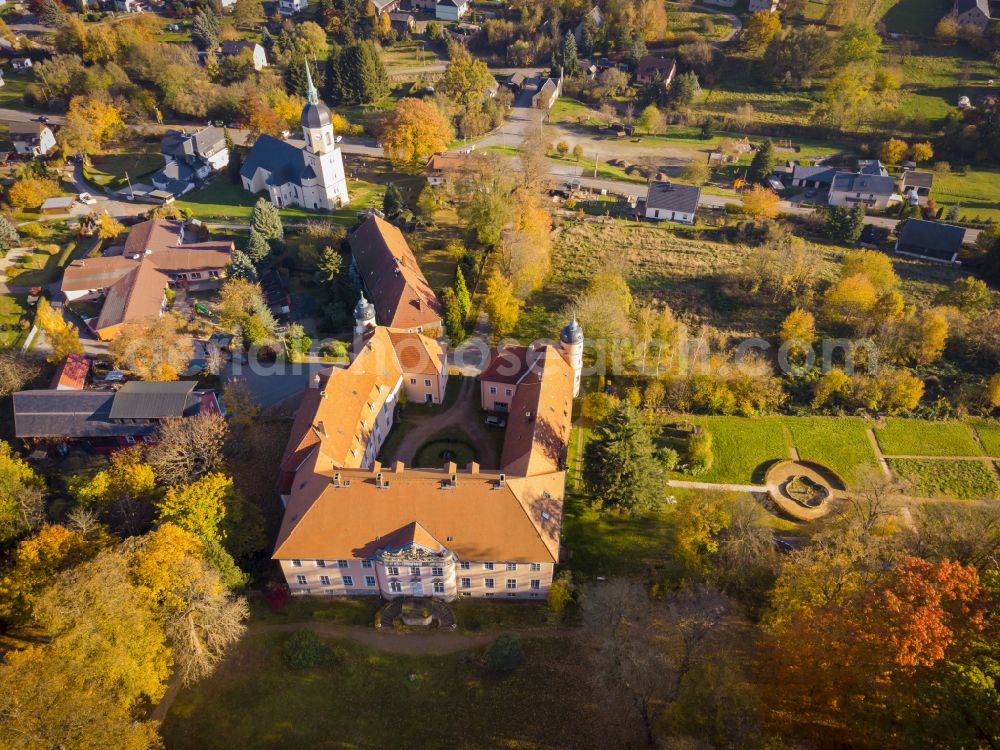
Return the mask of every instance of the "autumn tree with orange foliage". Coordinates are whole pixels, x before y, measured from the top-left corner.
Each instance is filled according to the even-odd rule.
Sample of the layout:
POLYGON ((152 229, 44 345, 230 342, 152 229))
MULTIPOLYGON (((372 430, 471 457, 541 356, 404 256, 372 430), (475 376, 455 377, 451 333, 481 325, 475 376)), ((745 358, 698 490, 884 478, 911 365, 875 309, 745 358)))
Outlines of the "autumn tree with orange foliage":
POLYGON ((66 123, 60 131, 60 140, 63 153, 83 152, 89 154, 99 151, 109 144, 125 127, 121 114, 113 103, 98 96, 77 96, 72 99, 66 117, 66 123))
POLYGON ((446 150, 453 136, 452 127, 432 101, 403 97, 378 125, 377 132, 381 145, 393 165, 415 170, 423 167, 429 157, 436 152, 446 150))
POLYGON ((908 719, 920 713, 920 691, 931 686, 943 671, 990 627, 987 617, 990 597, 974 567, 947 560, 932 562, 908 556, 884 573, 870 570, 866 586, 824 604, 802 607, 768 633, 761 665, 773 719, 797 736, 810 737, 822 747, 901 747, 908 719))

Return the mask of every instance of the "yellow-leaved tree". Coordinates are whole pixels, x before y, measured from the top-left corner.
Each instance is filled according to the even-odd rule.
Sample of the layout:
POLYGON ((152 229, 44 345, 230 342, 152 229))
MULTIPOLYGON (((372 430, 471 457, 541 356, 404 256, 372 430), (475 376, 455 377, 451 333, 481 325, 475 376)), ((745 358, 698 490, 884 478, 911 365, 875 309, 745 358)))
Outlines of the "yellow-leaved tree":
POLYGON ((40 330, 44 332, 46 339, 52 350, 47 359, 51 362, 56 362, 64 359, 70 354, 83 354, 83 348, 79 338, 78 330, 64 318, 61 312, 53 308, 45 298, 41 298, 38 303, 36 315, 36 323, 40 330))
POLYGON ((513 288, 510 281, 500 274, 497 269, 493 269, 486 282, 486 290, 485 307, 493 332, 494 338, 498 339, 511 333, 520 315, 521 303, 514 294, 513 288))
POLYGON ((125 127, 121 114, 113 103, 98 96, 76 96, 71 101, 66 117, 66 123, 60 132, 63 153, 83 152, 89 154, 101 150, 115 138, 125 127))
POLYGON ((446 149, 453 136, 452 126, 432 101, 411 98, 404 98, 399 100, 393 109, 378 125, 377 134, 387 156, 395 166, 413 169, 421 168, 432 154, 446 149))

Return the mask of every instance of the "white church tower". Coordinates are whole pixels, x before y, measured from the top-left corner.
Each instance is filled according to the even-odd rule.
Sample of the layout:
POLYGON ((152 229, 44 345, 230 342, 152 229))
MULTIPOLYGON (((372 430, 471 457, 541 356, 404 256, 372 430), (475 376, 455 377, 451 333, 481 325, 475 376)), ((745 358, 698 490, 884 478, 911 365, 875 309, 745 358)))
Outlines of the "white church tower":
POLYGON ((571 322, 563 328, 560 337, 560 350, 563 356, 573 369, 574 375, 573 395, 575 399, 579 395, 583 362, 584 334, 574 315, 571 322))
POLYGON ((302 111, 301 124, 306 146, 303 152, 306 167, 301 179, 304 207, 333 210, 349 203, 345 171, 341 150, 336 144, 330 110, 320 100, 312 81, 309 66, 306 62, 306 71, 308 86, 308 103, 302 111))

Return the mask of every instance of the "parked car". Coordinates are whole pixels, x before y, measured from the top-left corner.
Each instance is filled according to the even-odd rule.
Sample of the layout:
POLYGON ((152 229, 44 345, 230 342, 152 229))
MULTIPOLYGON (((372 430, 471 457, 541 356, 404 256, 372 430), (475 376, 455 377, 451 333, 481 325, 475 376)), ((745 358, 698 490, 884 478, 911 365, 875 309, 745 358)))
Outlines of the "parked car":
POLYGON ((495 415, 491 415, 486 417, 485 424, 490 427, 502 428, 506 426, 506 419, 495 415))
POLYGON ((37 118, 37 121, 41 123, 48 123, 50 119, 46 116, 42 115, 37 118))
POLYGON ((88 205, 93 205, 97 203, 97 200, 89 192, 83 192, 78 195, 78 200, 82 203, 88 205))

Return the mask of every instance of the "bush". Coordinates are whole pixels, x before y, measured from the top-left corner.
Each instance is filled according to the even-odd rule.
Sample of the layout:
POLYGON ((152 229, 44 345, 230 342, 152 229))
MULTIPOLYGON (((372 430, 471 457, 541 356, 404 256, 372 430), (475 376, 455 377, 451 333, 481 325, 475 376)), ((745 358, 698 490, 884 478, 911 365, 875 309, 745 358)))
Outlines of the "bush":
POLYGON ((550 587, 547 598, 547 603, 551 611, 557 614, 561 613, 572 598, 575 588, 572 579, 572 572, 568 570, 564 570, 559 573, 553 581, 550 587))
POLYGON ((284 585, 279 585, 268 590, 265 594, 265 602, 271 611, 278 612, 282 610, 288 605, 290 598, 290 590, 284 585))
POLYGON ((512 673, 523 661, 524 655, 520 636, 513 633, 505 633, 498 636, 486 653, 487 666, 491 671, 499 673, 512 673))
POLYGON ((283 646, 283 654, 286 664, 292 669, 306 669, 316 667, 330 662, 332 656, 331 651, 312 630, 299 630, 290 636, 283 646))
POLYGON ((344 342, 337 340, 333 340, 322 343, 321 351, 323 355, 336 358, 346 358, 348 355, 348 347, 344 342))
POLYGON ((694 433, 690 438, 687 446, 686 461, 688 473, 695 475, 703 474, 711 468, 714 460, 714 455, 712 447, 712 435, 703 427, 699 432, 694 433))

